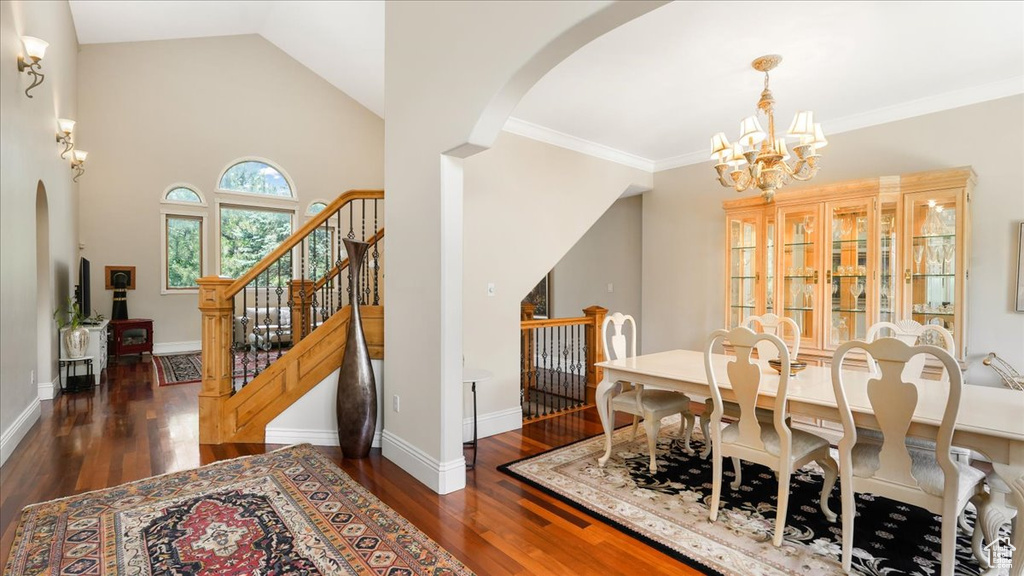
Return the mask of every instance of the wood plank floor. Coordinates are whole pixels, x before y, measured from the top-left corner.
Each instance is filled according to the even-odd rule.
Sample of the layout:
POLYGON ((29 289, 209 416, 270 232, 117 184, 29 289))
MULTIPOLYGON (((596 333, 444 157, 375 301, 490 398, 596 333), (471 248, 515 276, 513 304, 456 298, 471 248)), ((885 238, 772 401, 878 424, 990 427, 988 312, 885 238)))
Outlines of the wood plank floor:
MULTIPOLYGON (((366 460, 342 460, 338 448, 320 448, 355 479, 481 575, 615 575, 700 574, 694 570, 587 515, 495 470, 498 465, 600 433, 597 413, 592 409, 527 425, 523 429, 481 440, 477 469, 467 472, 467 489, 439 497, 376 451, 366 460)), ((102 386, 92 391, 61 395, 53 402, 42 402, 42 416, 0 471, 0 558, 5 563, 11 547, 23 506, 238 456, 264 452, 280 446, 266 444, 198 445, 197 384, 158 387, 148 356, 141 363, 126 359, 107 368, 102 386)))

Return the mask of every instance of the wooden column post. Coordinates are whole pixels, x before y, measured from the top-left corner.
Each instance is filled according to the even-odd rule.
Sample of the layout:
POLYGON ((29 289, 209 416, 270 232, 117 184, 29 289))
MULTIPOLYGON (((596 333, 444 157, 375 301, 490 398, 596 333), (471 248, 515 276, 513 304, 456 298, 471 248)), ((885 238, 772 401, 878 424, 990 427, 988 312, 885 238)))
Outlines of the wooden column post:
POLYGON ((586 334, 587 356, 587 403, 592 405, 595 401, 596 388, 603 378, 603 369, 594 365, 605 360, 601 330, 602 325, 608 310, 596 305, 583 309, 584 315, 592 320, 587 325, 586 334))
POLYGON ((198 278, 199 292, 199 309, 202 315, 201 323, 202 345, 201 359, 202 367, 202 383, 199 398, 199 439, 201 444, 219 444, 225 441, 231 431, 232 423, 224 421, 227 416, 223 409, 226 401, 232 394, 233 365, 230 351, 233 335, 233 300, 224 295, 225 290, 233 283, 233 279, 214 277, 198 278))
MULTIPOLYGON (((534 371, 535 369, 535 344, 534 329, 521 329, 521 352, 522 360, 520 381, 521 387, 521 403, 529 402, 531 393, 530 389, 535 379, 534 371)), ((535 312, 536 305, 529 303, 521 303, 521 321, 533 320, 535 312)))
POLYGON ((291 317, 293 345, 297 344, 300 340, 311 332, 311 310, 312 292, 315 281, 301 279, 291 281, 289 288, 289 301, 291 305, 291 317))

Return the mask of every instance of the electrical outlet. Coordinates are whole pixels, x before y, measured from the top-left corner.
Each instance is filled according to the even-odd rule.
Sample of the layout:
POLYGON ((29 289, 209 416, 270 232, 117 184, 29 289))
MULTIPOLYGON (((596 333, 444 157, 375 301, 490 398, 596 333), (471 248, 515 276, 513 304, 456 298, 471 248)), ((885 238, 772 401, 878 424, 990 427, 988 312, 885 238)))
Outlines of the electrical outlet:
POLYGON ((608 283, 607 286, 607 292, 609 293, 613 293, 614 289, 613 288, 613 283, 608 283))
POLYGON ((34 369, 30 371, 30 380, 32 385, 36 385, 36 378, 34 369))
POLYGON ((487 286, 487 296, 491 297, 495 296, 496 292, 495 285, 494 283, 488 283, 487 286))
POLYGON ((397 413, 400 411, 400 399, 399 395, 395 394, 394 396, 393 394, 393 411, 397 413))

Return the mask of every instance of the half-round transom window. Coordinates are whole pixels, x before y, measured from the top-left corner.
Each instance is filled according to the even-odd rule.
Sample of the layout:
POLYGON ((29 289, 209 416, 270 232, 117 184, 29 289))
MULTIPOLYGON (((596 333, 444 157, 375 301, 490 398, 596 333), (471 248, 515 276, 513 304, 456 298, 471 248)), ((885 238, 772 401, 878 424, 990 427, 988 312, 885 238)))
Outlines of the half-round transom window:
POLYGON ((168 191, 165 196, 165 200, 176 202, 202 204, 203 202, 198 193, 191 189, 184 187, 177 187, 168 191))
POLYGON ((327 207, 326 203, 322 202, 314 202, 310 204, 307 210, 307 215, 315 215, 323 211, 327 207))
POLYGON ((260 161, 243 161, 233 165, 222 175, 219 185, 220 190, 289 198, 293 197, 292 189, 284 175, 275 167, 260 161))

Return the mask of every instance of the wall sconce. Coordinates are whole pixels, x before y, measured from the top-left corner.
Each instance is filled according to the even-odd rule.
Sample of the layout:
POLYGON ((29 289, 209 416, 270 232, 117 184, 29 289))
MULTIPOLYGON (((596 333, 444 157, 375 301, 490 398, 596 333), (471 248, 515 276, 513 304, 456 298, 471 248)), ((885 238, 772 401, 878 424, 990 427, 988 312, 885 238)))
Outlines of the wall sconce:
POLYGON ((75 175, 73 178, 73 182, 78 182, 79 177, 85 173, 84 164, 89 153, 81 150, 74 150, 71 164, 71 168, 75 171, 75 175))
POLYGON ((42 83, 44 78, 43 74, 39 72, 41 68, 40 60, 42 59, 49 44, 38 38, 27 36, 22 36, 21 40, 25 49, 26 56, 19 55, 18 60, 18 66, 19 72, 26 72, 33 77, 32 83, 25 91, 26 96, 30 98, 34 97, 28 92, 42 83))
POLYGON ((56 135, 56 141, 65 146, 60 156, 62 159, 75 147, 71 139, 71 134, 76 123, 74 120, 66 119, 58 119, 59 129, 56 135))

